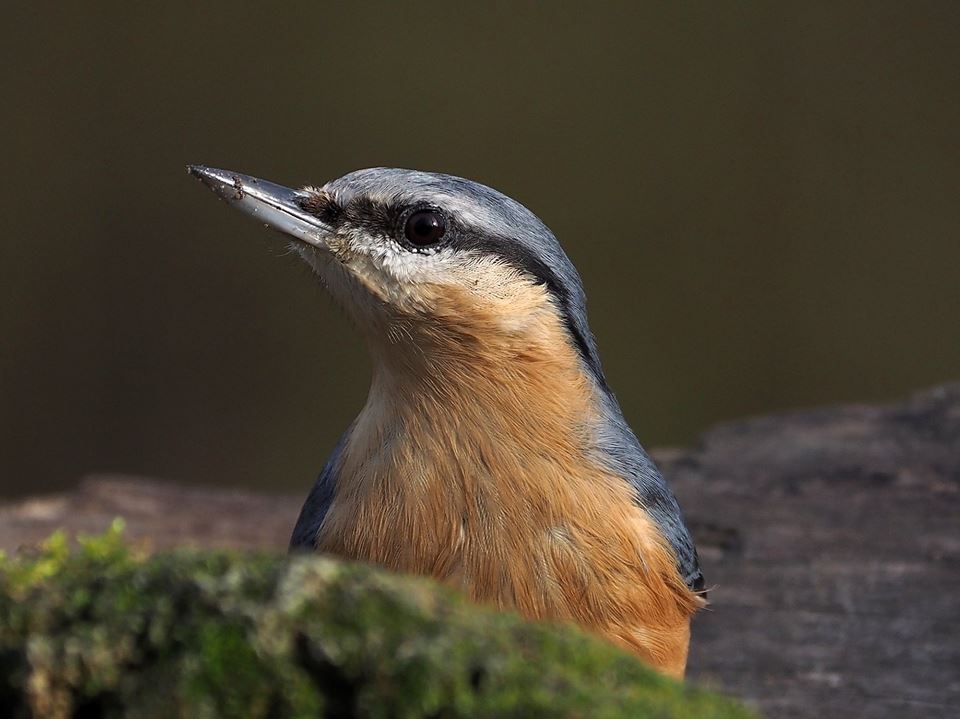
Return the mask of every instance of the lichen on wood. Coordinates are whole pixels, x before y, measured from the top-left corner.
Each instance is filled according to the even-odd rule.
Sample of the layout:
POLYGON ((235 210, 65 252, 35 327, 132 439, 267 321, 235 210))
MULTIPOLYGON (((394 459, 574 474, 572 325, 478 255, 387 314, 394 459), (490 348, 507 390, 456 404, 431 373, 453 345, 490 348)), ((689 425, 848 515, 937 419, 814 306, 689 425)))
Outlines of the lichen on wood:
POLYGON ((470 605, 449 590, 427 580, 391 574, 371 567, 320 557, 181 550, 146 556, 123 543, 117 523, 106 535, 83 539, 73 550, 63 534, 54 535, 36 550, 0 558, 0 705, 10 717, 541 717, 747 717, 749 713, 728 699, 656 675, 619 650, 572 627, 527 623, 512 615, 470 605))

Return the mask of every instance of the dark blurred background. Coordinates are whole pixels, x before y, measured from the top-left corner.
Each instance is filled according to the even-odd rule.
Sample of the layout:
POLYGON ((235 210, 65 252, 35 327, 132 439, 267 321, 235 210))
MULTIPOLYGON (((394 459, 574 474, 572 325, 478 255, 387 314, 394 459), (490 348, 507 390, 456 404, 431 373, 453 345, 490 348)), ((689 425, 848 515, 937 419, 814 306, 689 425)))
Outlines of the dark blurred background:
POLYGON ((1 129, 4 137, 0 250, 0 495, 66 488, 92 470, 140 473, 183 481, 304 492, 338 436, 364 402, 368 368, 359 340, 310 275, 284 251, 285 241, 223 205, 183 171, 187 162, 207 163, 294 185, 316 183, 371 165, 405 166, 459 174, 493 185, 532 208, 554 230, 583 274, 605 366, 631 423, 646 445, 691 443, 711 422, 816 403, 881 400, 960 375, 960 2, 658 3, 536 9, 515 3, 453 10, 448 4, 207 3, 11 3, 4 6, 1 129))

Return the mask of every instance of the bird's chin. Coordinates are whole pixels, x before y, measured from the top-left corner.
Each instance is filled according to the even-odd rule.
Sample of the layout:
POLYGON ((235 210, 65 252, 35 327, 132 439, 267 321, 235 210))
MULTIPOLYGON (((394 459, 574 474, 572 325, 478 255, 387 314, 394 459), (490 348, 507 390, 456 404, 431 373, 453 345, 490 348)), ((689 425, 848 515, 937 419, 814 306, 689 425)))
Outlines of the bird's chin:
POLYGON ((295 241, 290 243, 290 249, 306 263, 336 303, 345 310, 355 324, 362 327, 379 326, 390 316, 390 300, 384 293, 380 283, 360 266, 349 258, 339 255, 334 249, 317 247, 295 241))
POLYGON ((329 266, 334 260, 332 253, 328 250, 313 246, 297 240, 291 240, 288 244, 288 248, 306 262, 316 274, 322 277, 329 266))

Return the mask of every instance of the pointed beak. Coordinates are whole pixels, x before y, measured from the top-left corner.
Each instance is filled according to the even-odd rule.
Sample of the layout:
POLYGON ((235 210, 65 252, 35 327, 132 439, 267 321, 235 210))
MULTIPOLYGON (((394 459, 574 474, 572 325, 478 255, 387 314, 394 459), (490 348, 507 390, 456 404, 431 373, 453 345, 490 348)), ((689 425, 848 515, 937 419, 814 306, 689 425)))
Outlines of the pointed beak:
POLYGON ((257 178, 225 170, 198 165, 188 165, 188 172, 210 188, 222 199, 232 206, 258 219, 266 225, 318 248, 326 248, 326 238, 333 229, 313 215, 303 210, 301 206, 303 195, 295 190, 257 178))

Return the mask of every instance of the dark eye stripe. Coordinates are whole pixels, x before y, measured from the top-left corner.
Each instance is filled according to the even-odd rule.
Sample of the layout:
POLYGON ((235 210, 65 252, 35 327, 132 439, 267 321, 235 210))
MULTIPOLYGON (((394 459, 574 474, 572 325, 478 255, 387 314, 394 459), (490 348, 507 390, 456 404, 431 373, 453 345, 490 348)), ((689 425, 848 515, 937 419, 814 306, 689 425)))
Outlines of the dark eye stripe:
POLYGON ((403 209, 373 200, 367 197, 359 197, 349 203, 345 209, 344 217, 356 226, 366 228, 374 234, 392 234, 395 225, 403 209))
MULTIPOLYGON (((474 251, 483 255, 497 257, 544 286, 554 299, 572 341, 587 368, 604 391, 609 391, 598 357, 587 337, 588 330, 576 322, 569 294, 557 275, 529 249, 512 239, 488 235, 477 229, 460 226, 452 216, 444 228, 446 235, 445 240, 455 249, 474 251)), ((373 200, 367 197, 359 197, 350 202, 344 209, 327 197, 320 195, 316 202, 317 211, 335 213, 336 222, 345 221, 379 235, 394 236, 405 212, 409 212, 410 205, 393 205, 373 200)))
POLYGON ((299 204, 303 210, 312 214, 324 222, 330 225, 336 225, 339 221, 343 213, 343 208, 329 195, 324 192, 314 192, 300 199, 299 204))

